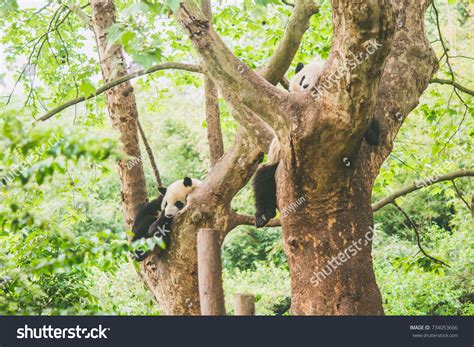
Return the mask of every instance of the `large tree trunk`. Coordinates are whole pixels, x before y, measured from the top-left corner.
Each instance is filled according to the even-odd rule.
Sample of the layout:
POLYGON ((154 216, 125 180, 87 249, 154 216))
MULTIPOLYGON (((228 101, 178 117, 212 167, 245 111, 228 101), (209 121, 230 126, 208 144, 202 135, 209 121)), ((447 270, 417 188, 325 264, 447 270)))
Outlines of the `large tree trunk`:
POLYGON ((308 177, 294 177, 285 169, 286 165, 280 165, 278 175, 279 189, 278 193, 281 210, 293 202, 293 209, 283 212, 286 218, 282 218, 282 235, 291 273, 292 306, 291 311, 293 315, 378 315, 383 314, 381 295, 375 280, 372 263, 371 250, 373 230, 373 223, 371 207, 371 183, 364 180, 350 167, 341 166, 337 171, 333 171, 332 180, 321 184, 308 177))
MULTIPOLYGON (((125 82, 111 89, 106 92, 106 104, 113 127, 120 135, 119 143, 121 152, 133 158, 141 158, 138 139, 137 120, 138 115, 133 88, 130 82, 125 82)), ((121 46, 113 45, 108 48, 107 35, 107 30, 115 21, 115 8, 113 0, 91 0, 92 24, 97 42, 103 79, 105 83, 127 74, 124 56, 121 46)), ((146 201, 147 195, 143 167, 141 160, 135 161, 133 166, 127 167, 126 160, 119 160, 118 169, 121 185, 121 197, 126 226, 131 230, 138 206, 146 201)))

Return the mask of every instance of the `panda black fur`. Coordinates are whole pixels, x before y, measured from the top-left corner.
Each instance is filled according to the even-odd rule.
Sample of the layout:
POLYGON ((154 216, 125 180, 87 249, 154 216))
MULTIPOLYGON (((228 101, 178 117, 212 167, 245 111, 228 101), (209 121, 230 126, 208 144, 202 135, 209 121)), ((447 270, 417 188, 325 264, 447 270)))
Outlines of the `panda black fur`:
MULTIPOLYGON (((260 166, 256 172, 253 181, 253 185, 256 211, 255 216, 255 226, 258 228, 265 226, 269 220, 275 217, 277 207, 275 174, 279 163, 280 147, 278 139, 275 139, 271 142, 267 164, 260 166)), ((321 72, 323 68, 323 62, 314 62, 305 66, 301 63, 297 64, 294 77, 290 81, 289 91, 294 92, 312 89, 317 83, 321 72)), ((365 139, 369 145, 376 146, 380 145, 380 126, 378 122, 374 120, 365 134, 365 139)))
MULTIPOLYGON (((156 236, 161 237, 164 243, 168 246, 170 238, 169 233, 164 231, 171 231, 172 219, 165 216, 163 211, 161 211, 161 206, 163 197, 161 194, 159 197, 145 204, 138 210, 132 230, 133 232, 132 242, 136 241, 142 238, 150 238, 156 235, 156 236)), ((136 250, 131 254, 135 261, 143 261, 149 253, 141 250, 136 250)))
MULTIPOLYGON (((162 195, 140 207, 137 213, 132 230, 134 234, 132 238, 132 242, 143 238, 160 237, 168 248, 170 240, 170 232, 174 215, 185 206, 187 197, 201 181, 187 177, 182 180, 176 181, 167 188, 159 186, 159 190, 162 195)), ((133 258, 138 261, 143 261, 149 253, 137 249, 133 254, 133 258)))

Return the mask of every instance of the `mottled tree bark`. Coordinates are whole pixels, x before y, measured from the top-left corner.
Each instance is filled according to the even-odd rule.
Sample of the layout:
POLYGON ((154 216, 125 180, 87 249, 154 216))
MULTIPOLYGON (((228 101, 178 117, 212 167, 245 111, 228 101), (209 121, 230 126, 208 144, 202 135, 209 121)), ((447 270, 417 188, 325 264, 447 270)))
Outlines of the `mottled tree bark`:
MULTIPOLYGON (((120 151, 128 156, 141 159, 138 139, 137 122, 137 109, 132 84, 128 81, 106 91, 106 104, 113 127, 119 134, 120 151)), ((105 83, 128 74, 121 45, 113 45, 108 48, 107 37, 107 30, 115 21, 115 8, 113 0, 91 0, 92 23, 98 46, 102 76, 105 83)), ((121 197, 126 226, 131 230, 138 206, 146 201, 147 195, 142 161, 134 162, 133 166, 127 167, 126 160, 119 160, 118 168, 121 185, 121 197)))

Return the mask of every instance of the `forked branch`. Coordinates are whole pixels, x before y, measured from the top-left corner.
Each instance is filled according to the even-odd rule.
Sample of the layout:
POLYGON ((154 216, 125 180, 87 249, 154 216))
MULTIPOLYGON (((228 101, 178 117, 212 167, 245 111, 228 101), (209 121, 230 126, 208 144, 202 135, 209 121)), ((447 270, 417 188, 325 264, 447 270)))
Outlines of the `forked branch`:
POLYGON ((287 105, 288 93, 277 88, 253 71, 232 53, 215 31, 209 21, 192 0, 183 1, 177 14, 177 19, 186 31, 193 44, 203 61, 203 66, 220 88, 229 88, 238 91, 240 102, 248 107, 257 114, 265 121, 281 129, 287 126, 287 119, 284 117, 288 115, 287 105))
POLYGON ((275 85, 281 80, 291 64, 295 55, 299 48, 303 35, 309 27, 310 18, 320 10, 313 0, 298 0, 295 5, 289 20, 283 36, 268 63, 261 72, 262 76, 271 83, 275 85))

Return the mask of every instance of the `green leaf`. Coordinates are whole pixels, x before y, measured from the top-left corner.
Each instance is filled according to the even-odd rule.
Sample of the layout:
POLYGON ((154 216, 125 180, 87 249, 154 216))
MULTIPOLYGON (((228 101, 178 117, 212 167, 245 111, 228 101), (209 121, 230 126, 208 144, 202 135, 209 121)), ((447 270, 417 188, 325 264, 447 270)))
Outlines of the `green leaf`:
POLYGON ((1 16, 9 14, 7 13, 15 10, 18 9, 18 5, 16 0, 1 0, 0 3, 0 14, 3 15, 1 16))
POLYGON ((128 31, 126 32, 124 32, 121 37, 121 41, 124 46, 128 44, 128 42, 132 40, 136 35, 134 32, 128 31))
POLYGON ((81 93, 83 95, 87 97, 94 94, 96 90, 93 84, 86 80, 83 80, 80 85, 79 90, 81 93))

